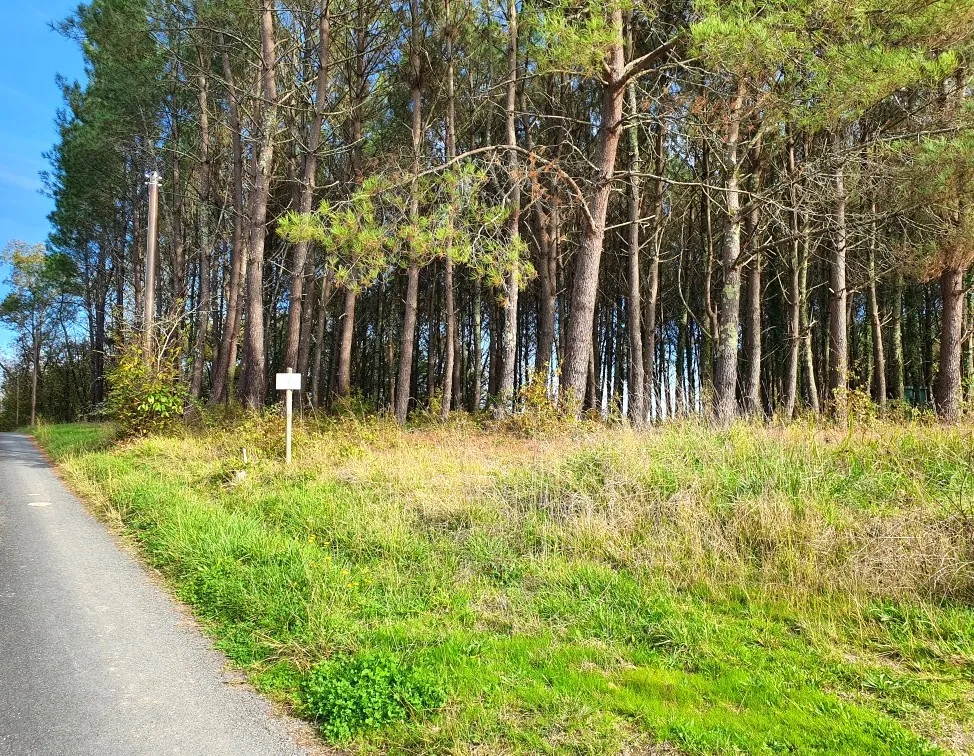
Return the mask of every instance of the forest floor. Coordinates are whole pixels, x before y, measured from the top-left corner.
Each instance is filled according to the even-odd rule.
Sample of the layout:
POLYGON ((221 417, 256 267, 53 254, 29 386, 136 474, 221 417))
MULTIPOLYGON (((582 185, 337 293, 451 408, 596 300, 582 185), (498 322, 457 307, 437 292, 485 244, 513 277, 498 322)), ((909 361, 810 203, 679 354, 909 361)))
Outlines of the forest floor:
POLYGON ((42 426, 35 433, 70 482, 103 518, 127 535, 260 691, 318 722, 325 738, 353 752, 436 753, 716 753, 974 753, 974 429, 878 423, 854 428, 736 426, 722 431, 689 422, 641 432, 585 424, 533 436, 465 421, 400 429, 385 420, 345 418, 298 424, 293 466, 283 466, 281 419, 269 416, 136 440, 115 440, 105 425, 42 426))

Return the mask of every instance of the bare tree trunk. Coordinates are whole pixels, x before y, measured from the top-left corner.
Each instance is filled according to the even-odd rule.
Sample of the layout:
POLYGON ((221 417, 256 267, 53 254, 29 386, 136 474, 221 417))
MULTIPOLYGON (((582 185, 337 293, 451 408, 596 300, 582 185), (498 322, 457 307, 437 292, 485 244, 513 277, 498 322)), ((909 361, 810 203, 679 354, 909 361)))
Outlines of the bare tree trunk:
MULTIPOLYGON (((504 272, 503 299, 504 320, 501 341, 500 368, 497 394, 494 398, 493 414, 495 418, 503 418, 510 411, 514 397, 516 359, 518 299, 520 279, 517 263, 513 268, 504 272)), ((517 0, 508 0, 508 74, 506 104, 506 134, 508 147, 516 147, 516 101, 518 72, 517 61, 518 39, 517 0)), ((517 152, 510 149, 508 159, 511 183, 510 212, 508 223, 508 235, 510 247, 515 248, 520 244, 520 188, 516 177, 517 163, 517 152)))
POLYGON ((891 326, 892 352, 891 367, 894 399, 899 402, 905 401, 905 364, 902 327, 903 297, 904 282, 902 274, 897 273, 893 286, 893 300, 891 308, 891 326))
MULTIPOLYGON (((444 422, 448 421, 454 390, 456 347, 458 338, 454 291, 453 248, 451 240, 447 247, 445 255, 444 292, 446 315, 446 328, 444 352, 444 374, 440 413, 440 420, 444 422)), ((451 0, 445 0, 444 11, 447 28, 446 39, 447 76, 446 131, 445 158, 448 162, 456 156, 454 63, 453 54, 453 38, 454 30, 451 14, 451 0)))
POLYGON ((31 417, 30 422, 31 426, 35 426, 37 418, 37 400, 40 363, 41 334, 42 330, 40 320, 32 328, 32 358, 33 366, 31 386, 31 417))
POLYGON ((876 221, 876 205, 874 199, 871 208, 872 217, 871 230, 868 258, 869 270, 868 296, 870 316, 874 366, 873 373, 874 397, 881 410, 885 408, 887 391, 886 382, 886 367, 881 318, 877 294, 876 267, 877 232, 876 221))
POLYGON ((590 351, 586 379, 586 390, 583 408, 586 410, 599 410, 598 403, 598 397, 599 379, 596 355, 596 348, 601 349, 601 345, 593 339, 590 351))
POLYGON ((482 401, 482 379, 483 365, 482 342, 483 337, 482 314, 482 288, 480 280, 474 280, 473 322, 473 365, 472 378, 473 382, 471 396, 471 412, 480 412, 482 401))
POLYGON ((555 317, 557 301, 557 250, 554 236, 557 210, 553 208, 549 215, 542 212, 536 202, 535 207, 535 215, 541 257, 538 268, 539 288, 539 313, 535 370, 543 373, 547 377, 551 363, 555 339, 555 317))
POLYGON ((787 340, 788 351, 785 365, 783 415, 789 419, 794 417, 797 399, 800 350, 802 345, 801 322, 801 311, 803 304, 803 294, 801 286, 801 262, 800 217, 794 139, 789 128, 787 147, 787 164, 789 204, 789 229, 791 236, 789 243, 789 279, 787 325, 787 340))
POLYGON ((412 381, 411 373, 417 316, 418 302, 419 266, 414 263, 409 265, 407 272, 407 283, 403 324, 401 334, 395 404, 394 413, 397 421, 401 424, 405 423, 408 412, 412 381))
MULTIPOLYGON (((395 407, 395 418, 400 425, 405 423, 408 412, 411 389, 411 374, 414 355, 414 345, 417 314, 419 279, 419 250, 411 249, 407 277, 405 308, 399 355, 399 366, 395 407)), ((415 228, 419 226, 419 192, 418 179, 420 168, 422 137, 422 83, 420 63, 419 35, 420 31, 419 0, 410 0, 411 35, 409 55, 411 80, 412 120, 411 135, 412 139, 413 175, 410 191, 409 219, 415 228)))
POLYGON ((562 371, 562 398, 570 402, 581 400, 585 393, 595 308, 608 205, 611 194, 617 151, 621 135, 625 87, 620 85, 625 67, 623 44, 623 22, 621 5, 613 3, 611 11, 612 40, 605 59, 606 79, 602 86, 602 108, 594 163, 598 172, 594 185, 594 195, 588 203, 589 218, 583 230, 576 258, 576 269, 571 301, 571 310, 567 348, 562 371))
POLYGON ((220 35, 220 40, 223 75, 229 90, 228 114, 232 149, 233 195, 233 235, 231 245, 230 275, 227 287, 227 315, 222 334, 217 363, 214 373, 209 403, 214 405, 228 400, 230 380, 236 364, 237 349, 241 310, 239 297, 246 270, 246 253, 243 228, 244 216, 243 165, 243 152, 237 92, 227 50, 220 35))
POLYGON ((802 238, 801 267, 799 289, 801 298, 800 317, 801 332, 803 336, 804 346, 804 357, 806 368, 806 377, 809 394, 809 401, 812 411, 818 415, 821 411, 818 386, 816 379, 815 364, 812 337, 812 327, 809 321, 808 304, 808 292, 807 279, 811 248, 810 231, 810 224, 807 216, 803 218, 802 238))
POLYGON ((945 423, 956 423, 960 417, 961 359, 961 349, 964 303, 963 269, 955 266, 946 267, 940 277, 940 288, 942 303, 942 318, 940 342, 939 365, 936 389, 936 407, 939 418, 945 423))
POLYGON ((198 51, 201 72, 198 77, 199 126, 200 130, 200 229, 201 253, 199 271, 199 301, 197 305, 196 336, 193 354, 193 363, 189 393, 192 399, 198 400, 202 394, 203 372, 211 311, 210 272, 212 253, 212 244, 210 214, 210 144, 208 112, 208 81, 205 70, 203 50, 198 51))
POLYGON ((336 392, 338 396, 343 397, 349 396, 350 388, 351 357, 354 332, 355 308, 357 295, 354 287, 346 287, 342 323, 341 339, 339 347, 338 363, 336 381, 336 392))
MULTIPOLYGON (((306 261, 304 277, 310 284, 310 288, 307 293, 303 294, 305 301, 302 305, 299 345, 297 364, 297 371, 305 378, 309 378, 309 366, 311 350, 312 332, 312 327, 314 323, 316 286, 314 278, 315 270, 315 265, 311 255, 309 254, 306 261)), ((323 280, 320 286, 324 286, 323 280)))
POLYGON ((744 397, 746 411, 749 416, 756 417, 762 413, 761 392, 762 344, 762 310, 761 306, 762 286, 762 259, 760 253, 756 253, 748 273, 747 294, 746 327, 744 333, 744 351, 747 368, 744 397))
POLYGON ((714 237, 712 209, 709 186, 711 182, 711 176, 709 156, 709 146, 705 143, 702 150, 702 180, 705 185, 701 192, 701 217, 704 259, 703 284, 703 301, 707 325, 703 329, 703 338, 701 348, 701 387, 704 405, 712 408, 714 399, 714 343, 718 338, 718 315, 713 299, 714 237))
MULTIPOLYGON (((173 310, 180 314, 184 313, 187 302, 185 236, 184 200, 186 193, 182 185, 181 176, 181 162, 178 151, 173 158, 172 167, 172 206, 171 225, 172 249, 172 300, 173 310)), ((179 144, 179 120, 174 114, 173 119, 174 141, 179 144)), ((165 292, 165 288, 161 288, 160 292, 165 292)))
POLYGON ((654 212, 653 241, 647 283, 647 289, 644 303, 643 336, 644 379, 645 383, 644 398, 645 408, 651 415, 654 402, 656 406, 655 420, 662 420, 662 398, 657 377, 656 340, 661 251, 663 234, 663 215, 664 183, 662 178, 665 167, 665 122, 661 120, 657 123, 655 139, 655 161, 654 212))
MULTIPOLYGON (((302 158, 302 183, 299 201, 299 212, 306 214, 311 212, 315 186, 318 152, 327 104, 328 70, 330 39, 330 25, 329 4, 326 0, 320 16, 318 27, 318 66, 313 114, 307 139, 307 149, 302 158)), ((310 242, 304 239, 296 244, 292 260, 291 282, 289 298, 290 308, 288 317, 285 367, 296 368, 299 360, 305 272, 310 242)))
POLYGON ((753 252, 747 279, 747 305, 744 335, 744 353, 747 372, 744 388, 744 401, 746 413, 753 418, 763 414, 761 397, 762 345, 762 269, 763 261, 760 249, 759 228, 759 206, 755 201, 762 179, 762 171, 760 146, 753 151, 755 167, 751 182, 751 191, 748 197, 752 204, 746 218, 748 248, 753 252))
MULTIPOLYGON (((362 187, 365 179, 363 149, 364 138, 363 119, 363 108, 367 96, 369 83, 367 76, 365 56, 368 50, 368 29, 369 21, 362 0, 357 0, 356 7, 354 37, 354 53, 351 63, 352 70, 349 75, 354 84, 351 88, 351 180, 355 187, 362 187)), ((349 394, 357 292, 354 282, 346 285, 340 342, 337 355, 337 365, 334 375, 334 393, 343 397, 349 394)))
POLYGON ((318 317, 316 325, 315 346, 311 379, 311 387, 310 391, 312 404, 316 407, 320 406, 321 396, 325 330, 326 326, 328 307, 332 291, 332 281, 330 276, 326 276, 321 285, 321 292, 318 310, 318 317))
MULTIPOLYGON (((630 172, 629 181, 628 254, 628 326, 630 373, 628 378, 630 418, 635 427, 640 427, 646 422, 645 377, 642 344, 642 325, 640 243, 640 224, 641 192, 640 181, 641 165, 637 124, 637 120, 629 129, 630 172)), ((637 101, 635 85, 628 86, 628 102, 630 113, 637 116, 637 101)), ((632 44, 630 27, 630 49, 632 44)))
POLYGON ((844 165, 839 165, 835 175, 836 202, 834 216, 836 231, 833 255, 830 261, 830 294, 829 325, 830 372, 829 383, 830 395, 828 401, 833 415, 840 419, 845 417, 847 412, 848 364, 848 335, 846 269, 847 237, 846 222, 846 196, 844 170, 844 165))
MULTIPOLYGON (((960 419, 960 404, 963 397, 961 372, 965 290, 964 285, 964 267, 952 262, 940 274, 940 289, 942 306, 939 363, 935 393, 936 411, 942 422, 955 423, 960 419)), ((955 222, 957 226, 961 226, 967 213, 966 188, 966 171, 963 166, 958 166, 955 187, 957 204, 955 222)), ((960 67, 955 73, 954 101, 952 109, 963 108, 966 90, 966 68, 960 67)))
POLYGON ((717 354, 714 385, 715 395, 715 417, 719 423, 728 423, 737 416, 736 387, 738 356, 741 286, 741 241, 739 144, 740 116, 744 91, 743 84, 739 82, 729 105, 727 136, 725 146, 725 172, 724 189, 727 218, 725 222, 722 256, 723 283, 718 318, 717 354))
MULTIPOLYGON (((666 331, 664 328, 660 333, 658 358, 661 401, 661 419, 676 417, 675 404, 673 398, 668 343, 666 331)), ((661 323, 666 323, 666 318, 661 303, 659 319, 661 323)))
POLYGON ((133 274, 133 315, 134 323, 138 326, 141 322, 141 316, 144 310, 143 276, 144 256, 143 247, 144 241, 141 220, 140 203, 138 199, 138 189, 136 188, 132 202, 133 224, 133 262, 132 266, 133 274))
POLYGON ((456 363, 456 344, 457 338, 453 265, 451 257, 452 250, 448 250, 445 261, 445 273, 444 306, 446 310, 446 330, 444 344, 443 386, 440 411, 440 421, 445 422, 449 419, 454 397, 454 386, 456 363))
POLYGON ((245 406, 254 409, 264 406, 267 391, 266 358, 264 340, 263 268, 267 210, 273 167, 273 154, 277 123, 277 91, 275 77, 275 53, 276 44, 274 26, 275 5, 273 0, 263 0, 261 19, 261 64, 263 97, 259 144, 257 148, 255 179, 250 220, 250 239, 247 275, 247 311, 246 350, 248 361, 245 386, 242 398, 245 406))
MULTIPOLYGON (((536 334, 535 372, 543 376, 547 386, 551 373, 552 353, 554 348, 557 298, 559 213, 557 189, 553 187, 551 193, 552 201, 550 209, 546 212, 541 201, 532 202, 535 236, 538 245, 539 259, 537 269, 539 284, 538 319, 536 334)), ((539 178, 535 176, 532 179, 532 195, 542 195, 543 191, 539 178)), ((528 150, 534 150, 530 129, 525 125, 528 150)), ((522 108, 526 113, 529 106, 525 103, 522 108)))
POLYGON ((675 368, 674 380, 675 396, 675 416, 684 417, 688 414, 686 348, 688 319, 687 308, 683 306, 677 324, 677 329, 674 360, 675 368))

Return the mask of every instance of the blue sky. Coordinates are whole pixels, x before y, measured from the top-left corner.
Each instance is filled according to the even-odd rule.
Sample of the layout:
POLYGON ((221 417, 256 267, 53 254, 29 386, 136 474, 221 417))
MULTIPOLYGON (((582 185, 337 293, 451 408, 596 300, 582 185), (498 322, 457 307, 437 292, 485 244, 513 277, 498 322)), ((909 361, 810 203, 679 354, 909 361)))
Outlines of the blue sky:
POLYGON ((51 209, 51 201, 40 193, 41 183, 38 173, 47 167, 43 154, 56 140, 54 117, 62 99, 54 78, 59 73, 71 79, 83 78, 81 54, 75 43, 50 30, 51 23, 69 15, 78 3, 55 0, 30 0, 16 4, 10 0, 4 0, 4 43, 0 47, 0 245, 13 238, 35 243, 44 241, 50 229, 46 218, 51 209))
MULTIPOLYGON (((0 47, 0 247, 13 238, 35 243, 45 241, 49 231, 47 216, 53 207, 50 199, 41 194, 42 184, 38 174, 48 167, 43 155, 56 141, 55 114, 61 103, 60 92, 55 80, 59 72, 70 80, 83 78, 83 66, 80 52, 76 44, 51 30, 51 22, 63 19, 77 7, 77 3, 60 0, 2 0, 4 28, 3 43, 0 47)), ((0 269, 0 295, 4 294, 7 271, 0 269)), ((0 348, 10 336, 0 330, 0 348)))

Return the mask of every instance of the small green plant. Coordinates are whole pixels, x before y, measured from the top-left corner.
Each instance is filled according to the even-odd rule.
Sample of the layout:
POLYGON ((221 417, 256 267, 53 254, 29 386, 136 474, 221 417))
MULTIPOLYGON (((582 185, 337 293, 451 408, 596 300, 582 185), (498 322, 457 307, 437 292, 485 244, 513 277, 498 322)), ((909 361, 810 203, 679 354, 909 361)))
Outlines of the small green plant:
POLYGON ((123 434, 142 435, 160 430, 181 418, 187 396, 185 388, 179 380, 178 369, 166 361, 148 363, 137 343, 131 343, 123 350, 114 366, 108 372, 109 391, 108 408, 123 434))
POLYGON ((316 666, 306 675, 301 684, 301 696, 304 710, 317 721, 324 736, 335 742, 346 742, 359 733, 410 719, 440 708, 445 702, 445 693, 428 675, 417 669, 406 666, 397 658, 387 653, 374 652, 334 658, 316 666))

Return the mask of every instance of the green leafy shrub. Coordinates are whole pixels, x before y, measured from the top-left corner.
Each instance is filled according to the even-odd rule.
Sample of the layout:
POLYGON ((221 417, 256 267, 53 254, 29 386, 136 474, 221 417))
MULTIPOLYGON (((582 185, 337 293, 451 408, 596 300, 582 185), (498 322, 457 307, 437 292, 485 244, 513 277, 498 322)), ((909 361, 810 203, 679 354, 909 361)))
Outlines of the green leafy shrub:
POLYGON ((110 414, 117 422, 122 433, 132 435, 143 435, 161 430, 181 418, 187 397, 185 386, 180 381, 177 367, 164 360, 148 362, 138 345, 133 343, 123 350, 117 361, 108 372, 109 394, 107 403, 110 414))
POLYGON ((305 712, 317 721, 324 736, 335 742, 348 741, 358 733, 414 718, 441 707, 445 702, 445 693, 428 674, 403 664, 398 658, 384 652, 371 652, 350 656, 340 656, 318 665, 306 674, 301 684, 301 697, 305 712))

